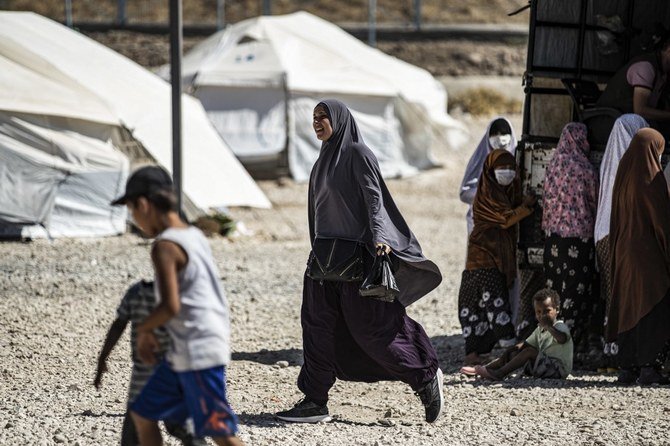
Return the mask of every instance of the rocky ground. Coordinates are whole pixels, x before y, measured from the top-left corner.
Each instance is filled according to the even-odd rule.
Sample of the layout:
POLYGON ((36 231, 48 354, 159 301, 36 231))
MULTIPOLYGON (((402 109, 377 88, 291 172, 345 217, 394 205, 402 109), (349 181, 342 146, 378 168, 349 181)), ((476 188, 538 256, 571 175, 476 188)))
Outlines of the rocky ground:
MULTIPOLYGON (((299 318, 301 279, 308 250, 306 216, 306 186, 289 181, 260 183, 275 206, 272 210, 235 209, 234 213, 255 235, 232 240, 217 238, 210 241, 231 303, 234 351, 228 381, 231 403, 241 418, 240 435, 248 445, 472 445, 559 445, 670 444, 670 389, 666 387, 618 387, 612 377, 576 372, 567 381, 514 379, 493 385, 463 378, 457 372, 463 352, 455 303, 465 254, 465 207, 458 201, 456 193, 464 166, 487 122, 465 118, 474 135, 466 150, 437 154, 444 166, 405 180, 389 181, 389 187, 427 254, 443 271, 444 281, 438 289, 409 309, 410 314, 423 324, 436 348, 445 374, 446 408, 443 416, 434 426, 423 423, 423 408, 407 386, 397 383, 364 384, 338 382, 331 393, 330 409, 335 421, 316 425, 288 425, 275 421, 272 414, 293 404, 301 397, 295 386, 302 354, 299 318)), ((148 257, 150 242, 133 235, 103 239, 42 241, 0 244, 0 445, 118 445, 130 368, 127 333, 111 356, 101 392, 92 386, 97 355, 124 290, 135 280, 153 275, 148 257)), ((520 126, 518 115, 513 124, 520 126)))

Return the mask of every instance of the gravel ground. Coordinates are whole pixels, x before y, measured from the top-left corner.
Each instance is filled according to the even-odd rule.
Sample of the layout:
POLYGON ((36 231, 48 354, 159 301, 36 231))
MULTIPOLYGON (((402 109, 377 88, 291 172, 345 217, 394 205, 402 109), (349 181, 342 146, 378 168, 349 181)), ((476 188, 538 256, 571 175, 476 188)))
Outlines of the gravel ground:
MULTIPOLYGON (((428 256, 441 267, 445 280, 438 289, 408 309, 411 315, 423 324, 437 349, 445 375, 446 407, 444 415, 434 426, 423 423, 423 407, 405 384, 387 382, 371 384, 337 382, 331 394, 330 410, 336 421, 315 425, 286 425, 275 421, 271 413, 291 406, 300 396, 295 385, 302 354, 299 315, 302 272, 307 255, 306 186, 289 181, 260 183, 275 206, 267 211, 238 209, 233 212, 256 235, 232 240, 217 238, 210 241, 231 303, 234 353, 228 380, 231 403, 241 418, 240 435, 248 445, 425 445, 506 444, 653 445, 670 444, 670 390, 666 387, 617 387, 613 377, 577 373, 565 381, 514 378, 494 385, 462 378, 457 372, 462 354, 456 303, 465 250, 464 208, 455 195, 465 163, 487 122, 465 118, 474 135, 467 150, 437 154, 444 166, 388 185, 428 256)), ((111 356, 101 392, 92 387, 96 358, 123 292, 133 281, 150 276, 149 242, 131 234, 117 238, 0 244, 0 445, 118 445, 130 368, 127 333, 111 356)))

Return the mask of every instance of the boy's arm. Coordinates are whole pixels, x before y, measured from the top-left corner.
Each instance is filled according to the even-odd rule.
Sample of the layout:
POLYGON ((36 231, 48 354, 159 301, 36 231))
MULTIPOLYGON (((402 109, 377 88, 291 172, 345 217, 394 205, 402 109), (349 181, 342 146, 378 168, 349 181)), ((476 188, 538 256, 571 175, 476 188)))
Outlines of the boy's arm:
POLYGON ((99 355, 96 374, 94 381, 94 385, 98 390, 101 385, 102 374, 107 371, 106 360, 122 335, 129 321, 127 320, 117 318, 112 324, 109 329, 102 349, 99 355))
POLYGON ((564 332, 557 329, 552 325, 553 326, 548 326, 546 329, 554 338, 559 344, 563 344, 568 341, 568 335, 564 332))
POLYGON ((151 364, 155 363, 154 351, 159 346, 153 334, 154 329, 162 326, 179 313, 181 305, 179 296, 178 273, 186 264, 188 259, 183 249, 173 242, 165 240, 159 240, 152 249, 152 259, 161 300, 157 307, 152 312, 137 328, 138 337, 137 341, 138 353, 141 359, 145 362, 151 364))

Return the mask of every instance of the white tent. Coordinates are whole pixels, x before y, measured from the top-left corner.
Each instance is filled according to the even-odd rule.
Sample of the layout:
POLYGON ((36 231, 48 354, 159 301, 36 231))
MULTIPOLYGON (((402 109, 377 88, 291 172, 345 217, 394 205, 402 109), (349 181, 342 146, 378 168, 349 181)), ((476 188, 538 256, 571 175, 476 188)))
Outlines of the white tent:
MULTIPOLYGON (((170 85, 135 63, 75 31, 33 13, 0 12, 0 79, 4 87, 0 92, 0 220, 22 224, 39 223, 48 228, 49 235, 104 235, 105 230, 86 230, 86 214, 100 226, 103 219, 111 220, 106 233, 121 233, 125 227, 123 208, 116 210, 109 207, 107 199, 122 192, 128 172, 127 145, 171 171, 170 85)), ((209 122, 203 108, 197 100, 183 96, 183 162, 184 190, 188 201, 201 210, 234 206, 270 207, 269 201, 236 159, 209 122)))
MULTIPOLYGON (((340 99, 350 107, 360 126, 366 142, 376 154, 385 176, 403 176, 435 164, 430 151, 440 145, 458 145, 466 134, 465 128, 446 114, 446 92, 443 86, 426 71, 387 55, 362 43, 333 24, 305 12, 282 16, 260 17, 243 21, 211 36, 186 55, 183 62, 184 80, 194 96, 201 100, 211 121, 224 139, 242 161, 250 164, 277 158, 287 150, 290 172, 296 180, 306 180, 321 146, 311 129, 312 110, 320 98, 330 97, 340 99)), ((167 79, 169 67, 162 67, 159 73, 167 79)))

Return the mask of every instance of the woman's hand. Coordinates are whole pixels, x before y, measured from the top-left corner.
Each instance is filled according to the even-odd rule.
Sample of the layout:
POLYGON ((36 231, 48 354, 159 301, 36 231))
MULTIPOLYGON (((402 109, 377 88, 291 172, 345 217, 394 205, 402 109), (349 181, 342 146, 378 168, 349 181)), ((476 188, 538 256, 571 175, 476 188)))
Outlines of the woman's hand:
POLYGON ((377 243, 376 246, 376 252, 377 256, 379 256, 385 253, 390 255, 391 251, 391 250, 390 246, 384 243, 377 243))

